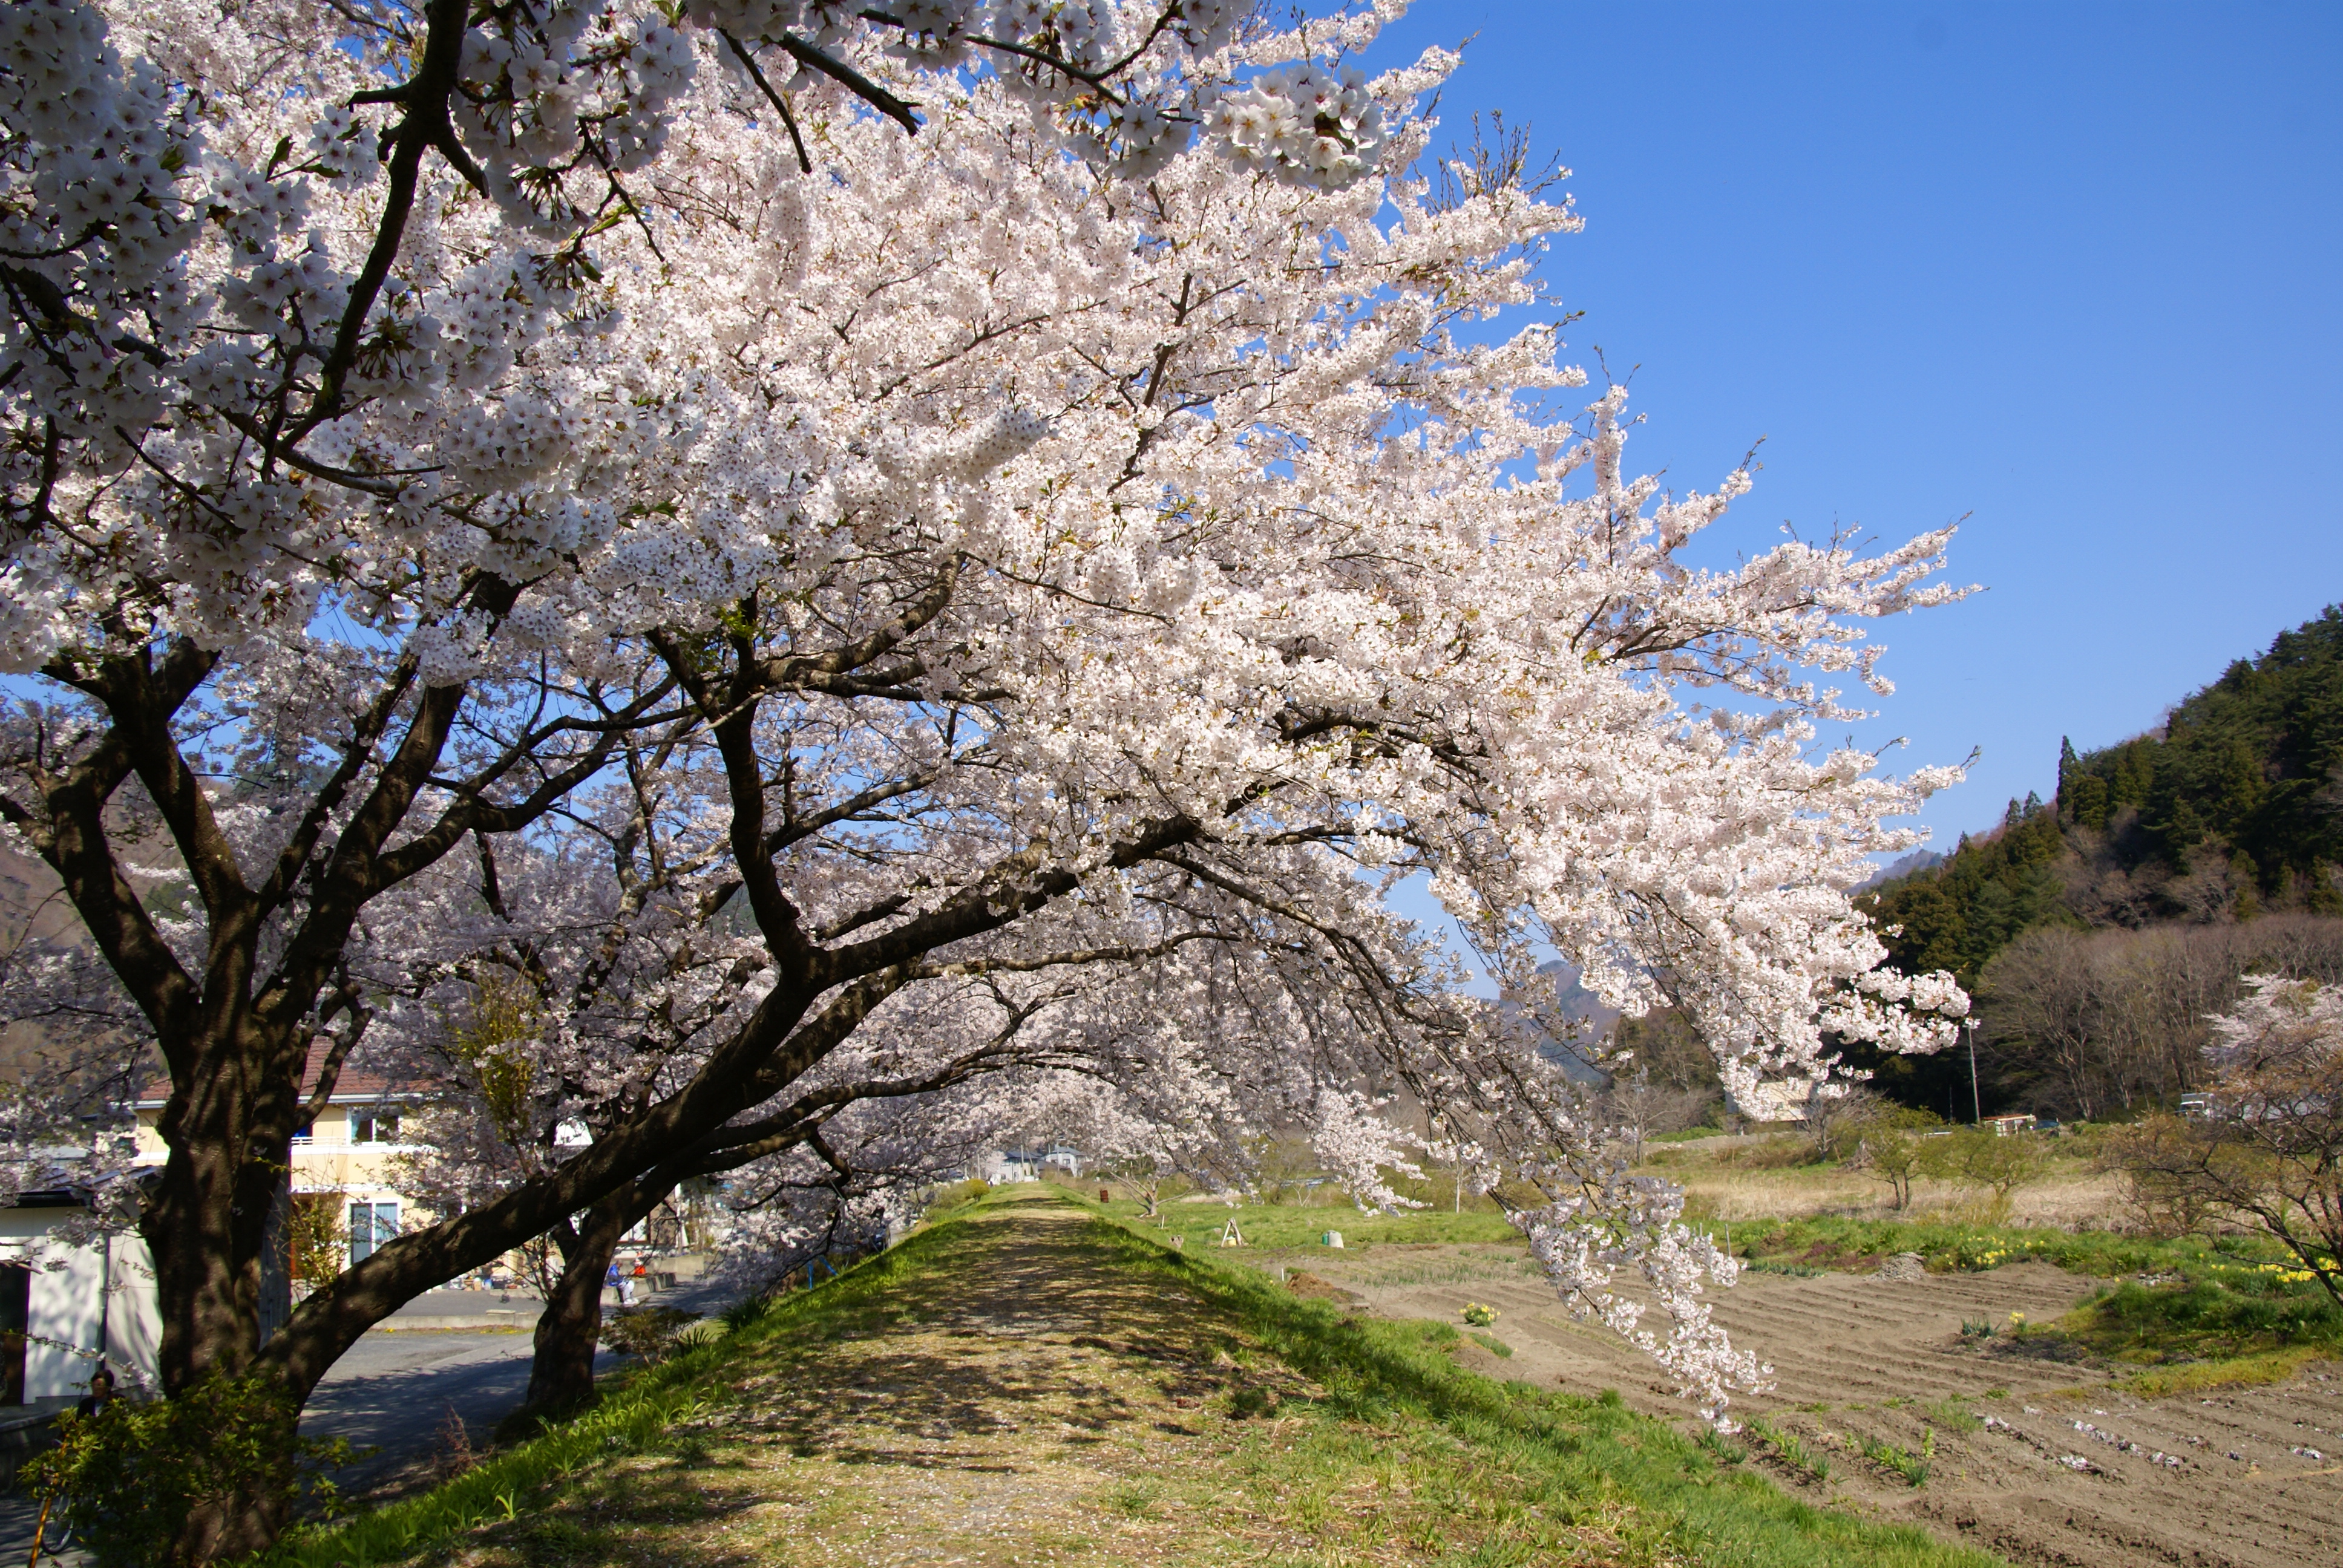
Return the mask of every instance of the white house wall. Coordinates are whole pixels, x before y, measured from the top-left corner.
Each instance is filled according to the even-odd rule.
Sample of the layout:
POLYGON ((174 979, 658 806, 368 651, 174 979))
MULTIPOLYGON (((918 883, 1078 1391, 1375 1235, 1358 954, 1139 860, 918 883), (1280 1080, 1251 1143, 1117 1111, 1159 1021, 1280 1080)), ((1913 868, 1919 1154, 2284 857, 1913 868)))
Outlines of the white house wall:
POLYGON ((75 1353, 76 1350, 104 1354, 123 1387, 155 1387, 158 1377, 159 1318, 149 1249, 138 1236, 115 1237, 109 1244, 69 1245, 49 1239, 48 1231, 76 1211, 63 1209, 0 1209, 0 1260, 31 1265, 24 1393, 27 1400, 84 1393, 95 1364, 94 1356, 75 1353), (110 1250, 112 1289, 106 1288, 110 1250))

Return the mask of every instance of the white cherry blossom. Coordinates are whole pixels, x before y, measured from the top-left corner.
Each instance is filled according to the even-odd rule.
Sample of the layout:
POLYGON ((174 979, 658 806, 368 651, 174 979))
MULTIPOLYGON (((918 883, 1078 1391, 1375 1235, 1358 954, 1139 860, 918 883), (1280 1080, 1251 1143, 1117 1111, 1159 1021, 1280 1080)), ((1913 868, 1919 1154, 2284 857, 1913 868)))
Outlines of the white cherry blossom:
MULTIPOLYGON (((0 49, 0 176, 5 176, 0 658, 28 676, 0 697, 0 819, 56 876, 82 931, 9 960, 9 1009, 117 1057, 132 1018, 172 1079, 167 1165, 141 1217, 161 1264, 167 1382, 258 1364, 302 1393, 388 1303, 605 1205, 609 1214, 811 1095, 905 1082, 1037 1000, 990 1083, 848 1097, 884 1168, 911 1170, 1043 1082, 1083 1081, 1139 1149, 1227 1163, 1251 1131, 1299 1126, 1369 1202, 1414 1145, 1374 1107, 1400 1095, 1545 1194, 1521 1220, 1568 1298, 1634 1333, 1607 1282, 1638 1268, 1674 1326, 1647 1345, 1711 1411, 1756 1372, 1710 1322, 1698 1292, 1732 1271, 1686 1233, 1666 1190, 1618 1173, 1605 1135, 1504 1018, 1456 996, 1445 963, 1380 909, 1390 881, 1421 874, 1511 984, 1558 952, 1612 1005, 1684 1009, 1743 1096, 1827 1086, 1839 1041, 1933 1050, 1966 1003, 1946 977, 1899 977, 1848 895, 1946 769, 1896 778, 1817 737, 1886 689, 1865 622, 1945 602, 1942 530, 1885 549, 1792 537, 1726 568, 1691 561, 1753 475, 1677 494, 1628 468, 1626 396, 1570 364, 1534 269, 1576 217, 1505 170, 1426 178, 1445 52, 1371 78, 1343 74, 1396 5, 1284 28, 1202 4, 930 5, 883 21, 814 4, 487 10, 48 0, 11 9, 0 49), (317 1082, 374 1052, 437 1054, 450 1089, 438 1172, 451 1209, 315 1295, 263 1352, 254 1319, 204 1311, 257 1277, 261 1212, 233 1195, 281 1154, 317 1082), (509 1119, 447 1025, 494 980, 526 988, 528 1026, 498 1043, 528 1081, 509 1119)), ((255 1545, 274 1527, 263 1509, 224 1513, 193 1551, 255 1545)), ((793 1181, 809 1142, 756 1153, 793 1181)))

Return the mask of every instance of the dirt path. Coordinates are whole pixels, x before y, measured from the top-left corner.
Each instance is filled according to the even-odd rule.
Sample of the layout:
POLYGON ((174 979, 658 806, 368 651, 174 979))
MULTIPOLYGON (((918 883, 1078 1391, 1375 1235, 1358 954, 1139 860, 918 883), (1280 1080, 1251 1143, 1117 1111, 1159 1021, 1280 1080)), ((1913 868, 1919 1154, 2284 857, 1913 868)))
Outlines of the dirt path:
POLYGON ((1163 1484, 1226 1453, 1197 1412, 1221 1382, 1185 1336, 1164 1337, 1179 1318, 1203 1310, 1194 1296, 1167 1302, 1101 1272, 1075 1242, 1084 1220, 1065 1209, 1033 1207, 978 1220, 992 1236, 948 1290, 917 1286, 874 1334, 826 1348, 817 1379, 801 1381, 793 1366, 743 1386, 755 1403, 756 1453, 742 1456, 772 1502, 709 1543, 770 1543, 776 1532, 796 1538, 805 1561, 866 1564, 983 1563, 1010 1553, 1041 1561, 1084 1555, 1106 1534, 1122 1541, 1135 1561, 1191 1533, 1176 1518, 1152 1519, 1163 1484))
POLYGON ((1626 1505, 1584 1521, 1523 1506, 1528 1488, 1440 1427, 1418 1422, 1391 1437, 1294 1402, 1322 1396, 1174 1275, 1118 1264, 1100 1245, 1089 1218, 1045 1194, 955 1219, 948 1267, 913 1266, 858 1299, 850 1274, 829 1306, 763 1341, 749 1372, 701 1416, 670 1428, 655 1452, 615 1455, 571 1476, 553 1498, 407 1563, 482 1568, 639 1564, 646 1568, 886 1568, 900 1564, 1227 1564, 1337 1561, 1363 1567, 1418 1563, 1502 1535, 1529 1553, 1490 1560, 1594 1567, 1628 1560, 1619 1548, 1640 1523, 1626 1505))
MULTIPOLYGON (((2013 1312, 2042 1322, 2068 1310, 2093 1283, 2042 1263, 1904 1282, 1833 1273, 1812 1279, 1753 1273, 1716 1302, 1717 1321, 1775 1366, 1779 1388, 1744 1405, 1822 1447, 1834 1470, 1830 1486, 1808 1489, 1875 1516, 1908 1519, 2024 1562, 2114 1568, 2158 1563, 2301 1568, 2343 1562, 2343 1368, 2315 1366, 2288 1384, 2145 1401, 2111 1391, 2104 1378, 2039 1356, 2004 1336, 1985 1348, 1959 1332, 1965 1319, 2006 1326, 2013 1312), (1857 1436, 1916 1451, 1931 1429, 1936 1450, 1927 1486, 1916 1492, 1857 1452, 1857 1436)), ((1523 1277, 1516 1254, 1492 1248, 1379 1249, 1353 1261, 1315 1252, 1306 1267, 1389 1316, 1456 1320, 1468 1298, 1501 1309, 1494 1332, 1516 1352, 1507 1361, 1475 1351, 1481 1369, 1554 1387, 1618 1387, 1632 1405, 1682 1423, 1687 1412, 1614 1337, 1571 1320, 1540 1282, 1523 1277)))

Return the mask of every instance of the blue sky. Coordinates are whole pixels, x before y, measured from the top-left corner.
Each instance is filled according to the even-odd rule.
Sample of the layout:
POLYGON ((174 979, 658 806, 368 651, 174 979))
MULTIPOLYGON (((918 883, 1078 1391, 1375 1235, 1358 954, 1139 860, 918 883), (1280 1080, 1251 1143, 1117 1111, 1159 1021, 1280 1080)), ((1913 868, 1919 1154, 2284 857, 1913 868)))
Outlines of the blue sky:
POLYGON ((2166 707, 2343 592, 2343 6, 2288 5, 1558 5, 1550 0, 1423 0, 1371 57, 1376 65, 1473 36, 1441 113, 1461 136, 1473 110, 1500 109, 1568 165, 1585 232, 1558 241, 1545 273, 1564 305, 1587 314, 1566 333, 1573 358, 1634 369, 1637 466, 1705 489, 1761 435, 1765 472, 1723 528, 1733 548, 1767 548, 1785 518, 1810 537, 1843 521, 1893 541, 1965 516, 1952 575, 1989 589, 1962 605, 1877 627, 1898 691, 1860 739, 1910 738, 1912 761, 1955 761, 1981 748, 1972 779, 1927 812, 1939 844, 1997 819, 2007 798, 2052 789, 2060 735, 2088 749, 2153 726, 2166 707))

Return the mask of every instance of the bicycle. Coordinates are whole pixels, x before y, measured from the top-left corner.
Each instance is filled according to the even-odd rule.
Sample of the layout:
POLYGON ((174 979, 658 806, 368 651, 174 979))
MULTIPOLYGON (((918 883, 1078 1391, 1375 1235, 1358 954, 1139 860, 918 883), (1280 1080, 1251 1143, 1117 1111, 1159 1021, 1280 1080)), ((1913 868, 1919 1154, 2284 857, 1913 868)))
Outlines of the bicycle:
POLYGON ((44 1495, 34 1533, 33 1547, 25 1568, 37 1568, 45 1554, 51 1558, 58 1557, 72 1545, 73 1531, 69 1518, 61 1512, 55 1512, 57 1495, 53 1493, 44 1495))

